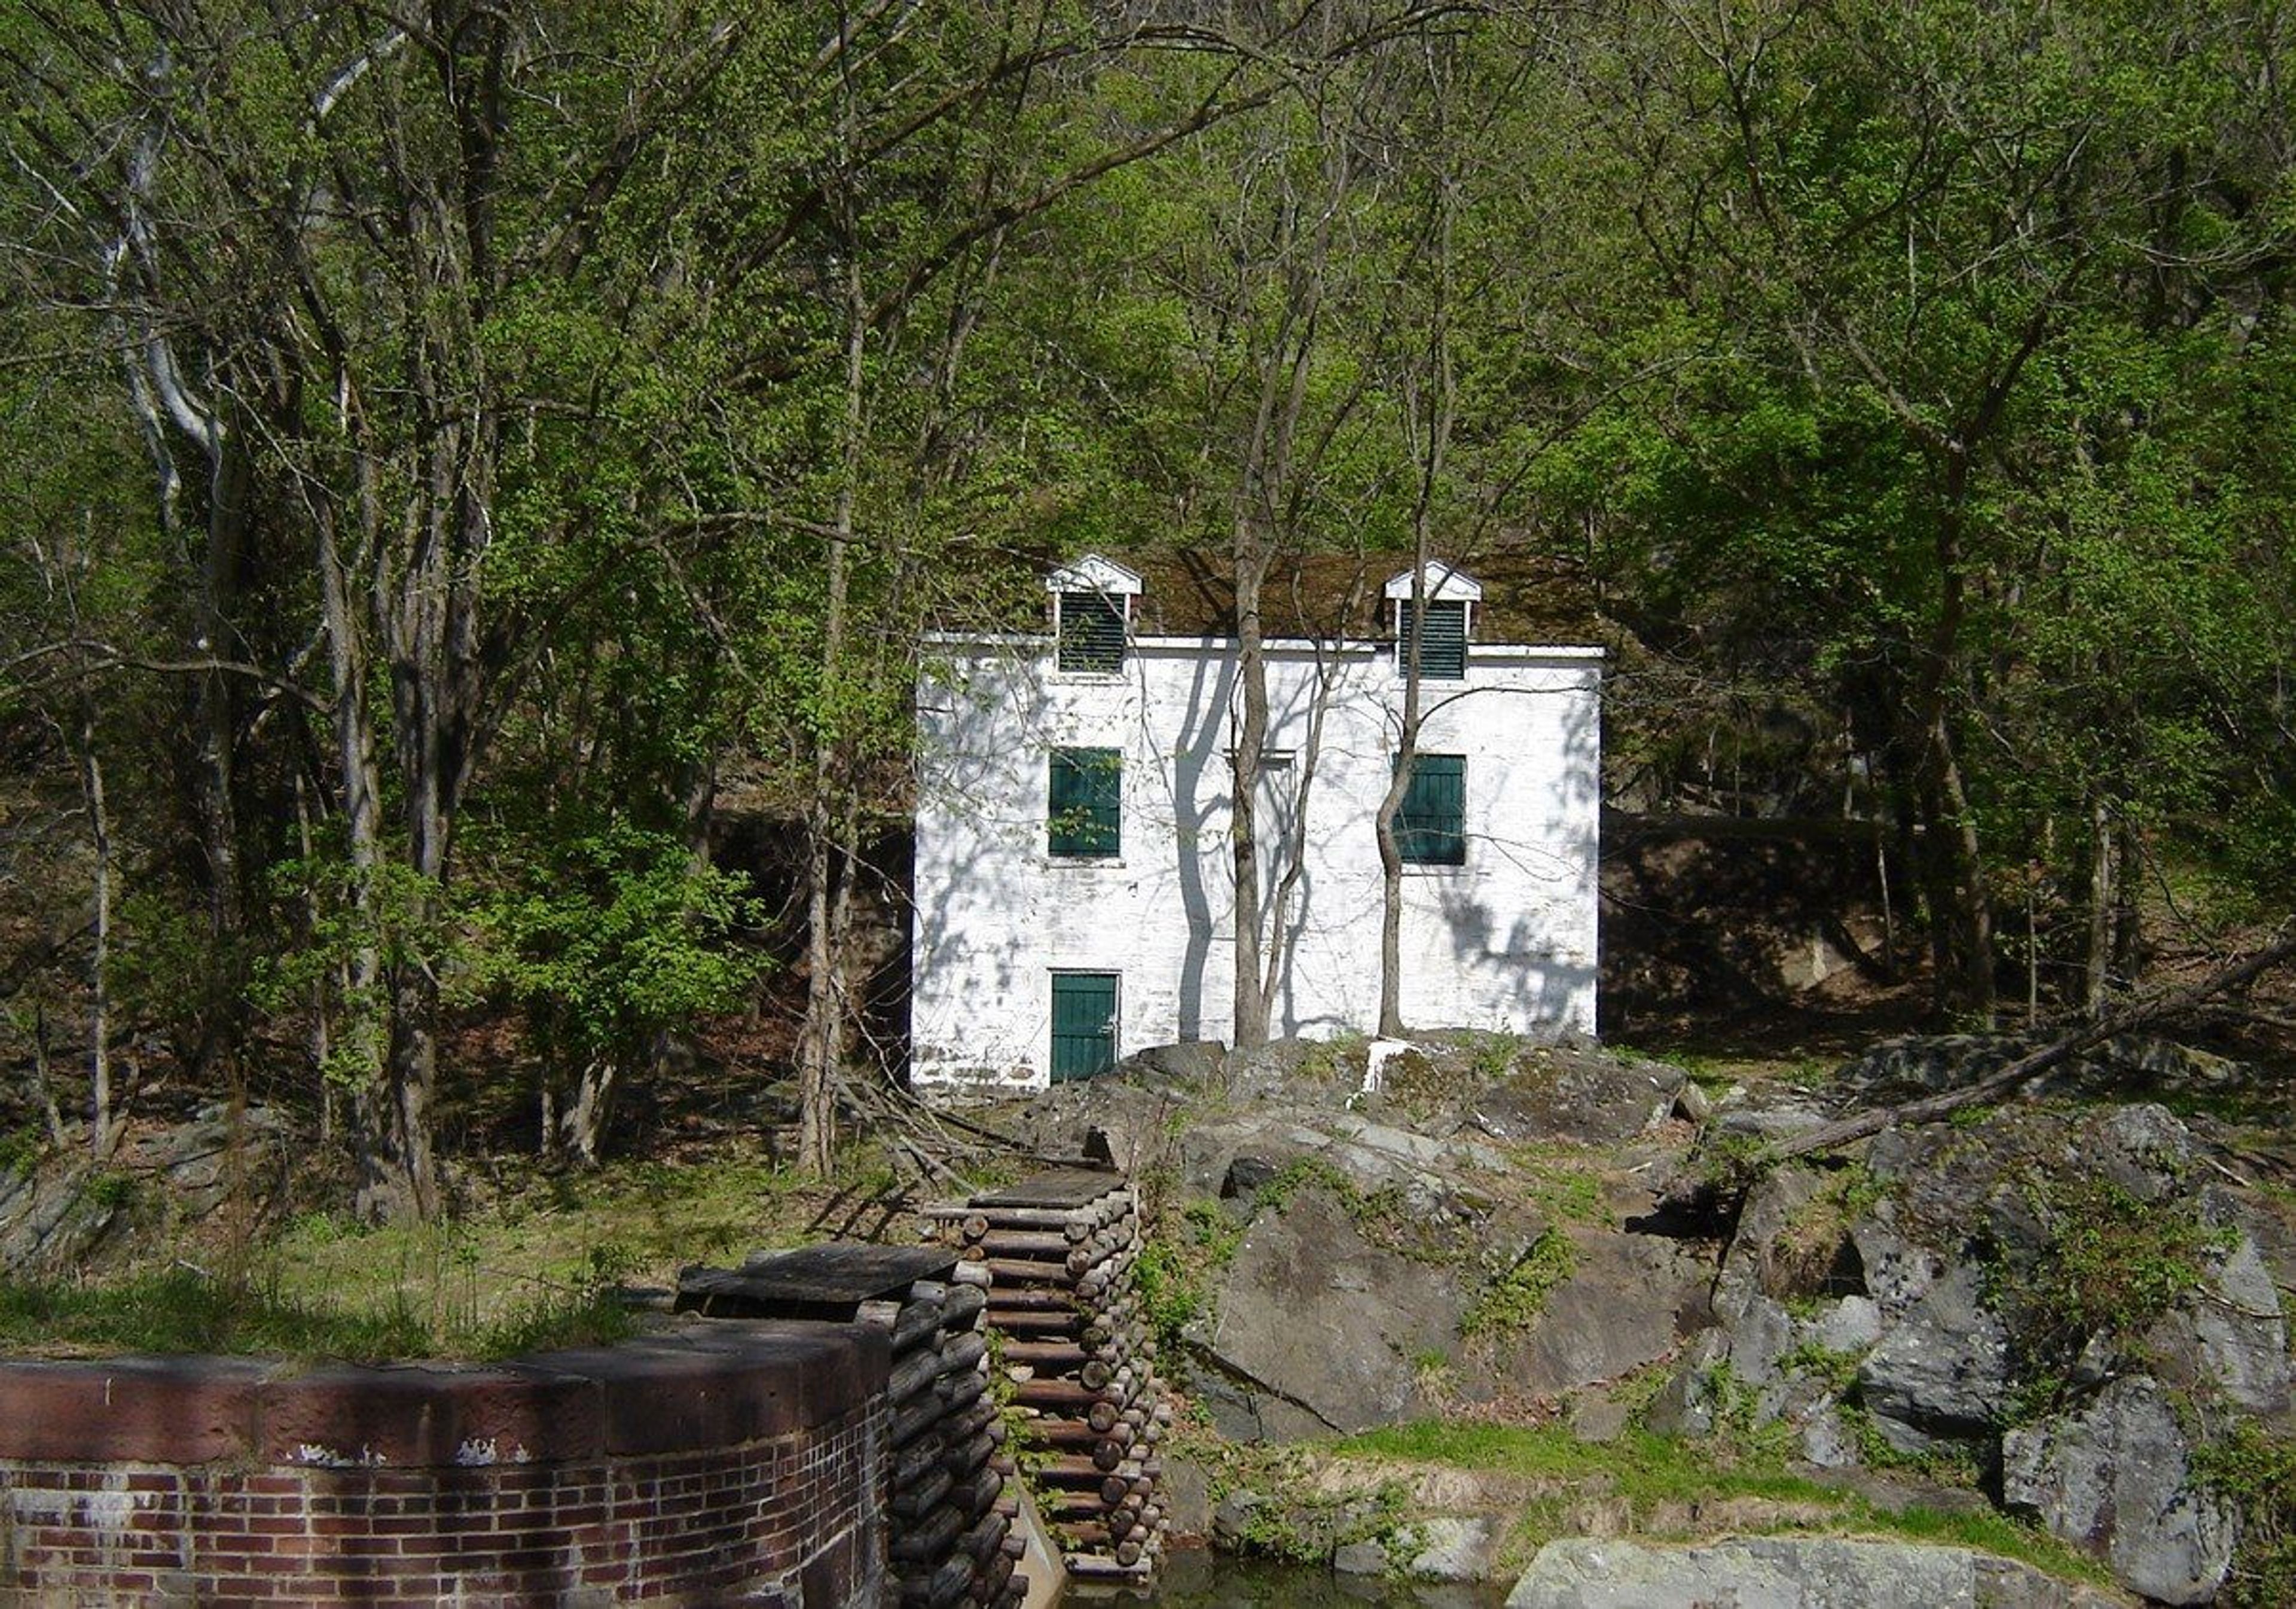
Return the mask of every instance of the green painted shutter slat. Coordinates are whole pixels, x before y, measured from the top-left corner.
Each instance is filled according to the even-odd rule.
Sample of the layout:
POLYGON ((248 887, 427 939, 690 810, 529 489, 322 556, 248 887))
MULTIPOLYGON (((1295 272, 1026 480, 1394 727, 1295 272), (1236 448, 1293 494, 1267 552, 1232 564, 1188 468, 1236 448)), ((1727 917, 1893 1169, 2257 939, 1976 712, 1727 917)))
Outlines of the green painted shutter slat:
MULTIPOLYGON (((1420 647, 1422 679, 1464 679, 1466 656, 1466 604, 1461 601, 1438 601, 1429 604, 1420 647)), ((1398 675, 1407 671, 1409 635, 1414 609, 1408 601, 1400 603, 1401 636, 1398 640, 1398 675)))
POLYGON ((1048 775, 1048 852, 1058 857, 1109 858, 1121 852, 1121 751, 1113 748, 1055 749, 1050 754, 1048 775))
POLYGON ((1398 845, 1402 859, 1410 864, 1457 866, 1464 863, 1464 756, 1422 754, 1414 758, 1408 788, 1396 818, 1398 845))
POLYGON ((1123 599, 1090 592, 1062 593, 1059 602, 1060 629, 1057 666, 1062 671, 1113 673, 1121 669, 1126 639, 1125 607, 1123 599))
POLYGON ((1054 973, 1052 980, 1052 1019, 1050 1076, 1054 1083, 1087 1079, 1111 1069, 1116 1063, 1118 973, 1054 973))

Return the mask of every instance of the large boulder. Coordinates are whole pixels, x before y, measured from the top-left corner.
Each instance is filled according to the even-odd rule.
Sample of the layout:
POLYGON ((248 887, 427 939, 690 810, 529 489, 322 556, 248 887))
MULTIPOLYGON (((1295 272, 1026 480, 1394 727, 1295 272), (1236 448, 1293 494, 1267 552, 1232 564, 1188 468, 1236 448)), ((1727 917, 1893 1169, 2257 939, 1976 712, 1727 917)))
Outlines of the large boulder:
POLYGON ((2062 1582, 2015 1562, 1960 1547, 1824 1539, 1778 1538, 1729 1541, 1691 1547, 1651 1547, 1607 1539, 1576 1538, 1554 1541, 1543 1547, 1506 1599, 1507 1609, 2106 1609, 2112 1600, 2078 1585, 2062 1582))
POLYGON ((1559 1046, 1537 1048, 1520 1058, 1512 1075, 1478 1090, 1468 1107, 1467 1121, 1481 1132, 1505 1143, 1558 1140, 1583 1144, 1610 1144, 1640 1136, 1669 1116, 1686 1076, 1680 1068, 1656 1062, 1629 1060, 1577 1047, 1559 1046))
POLYGON ((1327 1189, 1309 1188, 1294 1193, 1281 1212, 1261 1212, 1245 1234, 1219 1285, 1215 1312, 1189 1333, 1190 1345, 1213 1377, 1201 1383, 1222 1432, 1233 1437, 1284 1440, 1395 1423, 1430 1408, 1423 1397, 1420 1363, 1454 1351, 1463 1301, 1452 1268, 1386 1250, 1367 1239, 1342 1201, 1327 1189))
POLYGON ((1662 1238, 1581 1228, 1569 1232, 1572 1270, 1551 1291, 1537 1315, 1516 1333, 1493 1338, 1488 1346, 1490 1385, 1520 1396, 1549 1397, 1617 1378, 1673 1353, 1685 1336, 1710 1320, 1706 1294, 1711 1267, 1691 1249, 1662 1238))
POLYGON ((2003 1499, 2012 1510, 2035 1517, 2059 1537, 2105 1556, 2120 1580, 2148 1598, 2174 1605, 2212 1603, 2229 1570, 2236 1539, 2236 1516, 2191 1477, 2191 1445, 2166 1391, 2158 1382, 2141 1375, 2113 1382, 2079 1411, 2008 1432, 2003 1445, 2003 1499))

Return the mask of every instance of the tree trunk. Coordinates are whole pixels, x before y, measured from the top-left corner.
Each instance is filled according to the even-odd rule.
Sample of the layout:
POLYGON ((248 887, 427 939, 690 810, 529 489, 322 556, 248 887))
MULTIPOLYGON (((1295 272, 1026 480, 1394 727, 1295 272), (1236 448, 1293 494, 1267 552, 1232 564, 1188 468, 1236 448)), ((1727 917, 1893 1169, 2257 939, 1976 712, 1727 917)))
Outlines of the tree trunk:
POLYGON ((2115 836, 2108 806, 2101 797, 2092 800, 2090 817, 2087 940, 2082 998, 2085 1010, 2092 1018, 2103 1015, 2109 999, 2112 974, 2114 915, 2118 896, 2115 836))
POLYGON ((559 1136, 565 1148, 581 1167, 594 1170, 598 1164, 601 1142, 611 1115, 612 1101, 619 1084, 617 1060, 606 1055, 585 1057, 570 1100, 559 1112, 559 1136))
POLYGON ((1961 1010, 1989 1030, 1996 1016, 1992 915, 1978 828, 1953 735, 1950 701, 1958 669, 1961 632, 1967 605, 1962 538, 1969 468, 1966 450, 1950 450, 1945 464, 1944 508, 1939 515, 1934 544, 1939 589, 1938 612, 1923 657, 1915 713, 1929 831, 1923 856, 1930 863, 1933 955, 1939 965, 1935 983, 1940 1006, 1961 1010))
POLYGON ((112 850, 102 772, 97 751, 94 700, 82 697, 79 755, 83 798, 88 818, 94 886, 94 915, 89 980, 90 990, 91 1151, 98 1159, 110 1156, 117 1142, 110 1048, 111 996, 109 984, 112 897, 111 889, 112 850))
POLYGON ((1400 1006, 1401 981, 1400 933, 1403 908, 1402 858, 1395 822, 1408 791, 1422 722, 1421 640, 1425 613, 1426 536, 1423 526, 1416 549, 1411 594, 1412 624, 1398 648, 1404 658, 1404 708, 1390 779, 1375 816, 1375 829, 1382 880, 1378 1032, 1382 1038, 1397 1038, 1406 1031, 1400 1006))
MULTIPOLYGON (((808 975, 806 1014, 800 1038, 800 1167, 806 1174, 826 1179, 834 1169, 837 1068, 843 1040, 844 1005, 837 974, 839 952, 832 899, 832 829, 841 817, 837 804, 840 787, 853 785, 840 762, 846 739, 840 721, 824 708, 814 713, 812 796, 806 813, 808 837, 807 903, 808 975)), ((824 610, 817 703, 827 704, 845 669, 849 563, 865 421, 867 305, 857 250, 848 250, 845 278, 844 461, 827 547, 824 610)), ((854 243, 849 190, 843 193, 849 247, 854 243)))
POLYGON ((1242 705, 1230 753, 1231 842, 1234 890, 1234 962, 1232 1021, 1233 1044, 1238 1049, 1256 1048, 1268 1042, 1269 1002, 1261 987, 1262 962, 1257 800, 1268 723, 1268 706, 1262 617, 1262 591, 1269 560, 1268 544, 1254 532, 1248 516, 1237 522, 1234 579, 1239 651, 1239 689, 1242 705))

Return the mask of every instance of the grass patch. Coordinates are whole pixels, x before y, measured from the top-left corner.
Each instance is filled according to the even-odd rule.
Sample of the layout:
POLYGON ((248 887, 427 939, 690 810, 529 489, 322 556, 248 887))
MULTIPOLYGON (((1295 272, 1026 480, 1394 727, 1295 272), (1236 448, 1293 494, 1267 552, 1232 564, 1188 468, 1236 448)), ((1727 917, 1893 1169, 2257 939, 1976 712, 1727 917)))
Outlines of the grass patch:
POLYGON ((1707 1533, 1678 1523, 1729 1498, 1757 1499, 1820 1515, 1816 1523, 1780 1523, 1774 1531, 1808 1534, 1874 1535, 1973 1547, 2023 1562, 2054 1575, 2109 1586, 2110 1572, 2102 1564, 2038 1529, 1995 1513, 1950 1514, 1918 1507, 1890 1514, 1853 1493, 1818 1484, 1789 1470, 1781 1456, 1721 1438, 1688 1441, 1632 1429, 1609 1443, 1582 1444, 1560 1426, 1538 1427, 1422 1422, 1365 1433, 1338 1443, 1338 1455, 1439 1465, 1518 1476, 1553 1490, 1528 1504, 1515 1543, 1526 1552, 1571 1531, 1568 1515, 1581 1493, 1624 1503, 1638 1532, 1663 1539, 1688 1540, 1707 1533))
POLYGON ((1512 1170, 1504 1177, 1505 1187, 1537 1208, 1545 1217, 1557 1221, 1603 1227, 1615 1227, 1617 1216, 1610 1203, 1600 1155, 1582 1148, 1549 1142, 1533 1142, 1508 1146, 1505 1153, 1512 1170))
POLYGON ((2044 1177, 2027 1184, 2027 1200, 2046 1227, 2046 1243, 2027 1268, 1996 1252, 1986 1267, 1987 1298, 2024 1342, 2016 1359, 2016 1408, 2021 1416, 2037 1416, 2058 1406, 2069 1393, 2064 1375, 2080 1352, 2096 1335, 2140 1336, 2186 1297, 2207 1287, 2210 1265, 2237 1244, 2237 1230, 2208 1223, 2192 1200, 2143 1201, 2110 1181, 2083 1177, 2044 1177))
POLYGON ((1512 1335, 1529 1328, 1543 1312, 1551 1294, 1575 1273, 1578 1260, 1576 1245, 1559 1230, 1546 1229, 1517 1261, 1479 1291, 1460 1318, 1458 1331, 1463 1341, 1512 1335))
POLYGON ((590 1174, 552 1173, 515 1162, 499 1166, 486 1210, 433 1223, 367 1228, 338 1213, 310 1212, 290 1220, 267 1240, 187 1244, 174 1269, 130 1277, 0 1285, 0 1346, 20 1351, 212 1351, 369 1360, 395 1357, 497 1357, 549 1346, 608 1341, 627 1332, 628 1318, 608 1287, 622 1282, 668 1285, 684 1264, 734 1260, 749 1248, 824 1238, 839 1227, 811 1228, 819 1197, 801 1194, 761 1151, 745 1149, 693 1167, 656 1161, 619 1161, 590 1174))
POLYGON ((538 1293, 487 1321, 447 1322, 406 1301, 368 1310, 349 1310, 293 1299, 269 1285, 176 1268, 103 1285, 13 1282, 0 1285, 0 1348, 80 1353, 139 1352, 265 1355, 365 1362, 439 1356, 490 1359, 551 1347, 616 1342, 632 1333, 633 1317, 610 1293, 598 1289, 538 1293))
POLYGON ((2194 1472, 2199 1481, 2240 1511, 2242 1521, 2240 1541, 2221 1602, 2228 1609, 2267 1609, 2296 1602, 2296 1441, 2271 1436, 2252 1420, 2234 1420, 2225 1433, 2202 1441, 2195 1452, 2194 1472))

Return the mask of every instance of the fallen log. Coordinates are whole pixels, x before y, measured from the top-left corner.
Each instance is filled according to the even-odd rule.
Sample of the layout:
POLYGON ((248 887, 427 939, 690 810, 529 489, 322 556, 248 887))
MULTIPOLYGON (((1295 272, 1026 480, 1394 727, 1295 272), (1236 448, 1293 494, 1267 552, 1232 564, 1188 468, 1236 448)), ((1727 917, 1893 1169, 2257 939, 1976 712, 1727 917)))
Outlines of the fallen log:
POLYGON ((1890 1106, 1870 1108, 1774 1143, 1756 1154, 1756 1168, 1850 1144, 1890 1128, 1937 1121, 1964 1108, 1997 1100, 2089 1047, 2124 1032, 2186 1013, 2214 997, 2249 983, 2296 956, 2296 924, 2291 924, 2271 942, 2245 959, 2225 967, 2202 982, 2126 1006, 2075 1029, 1970 1085, 1890 1106))

